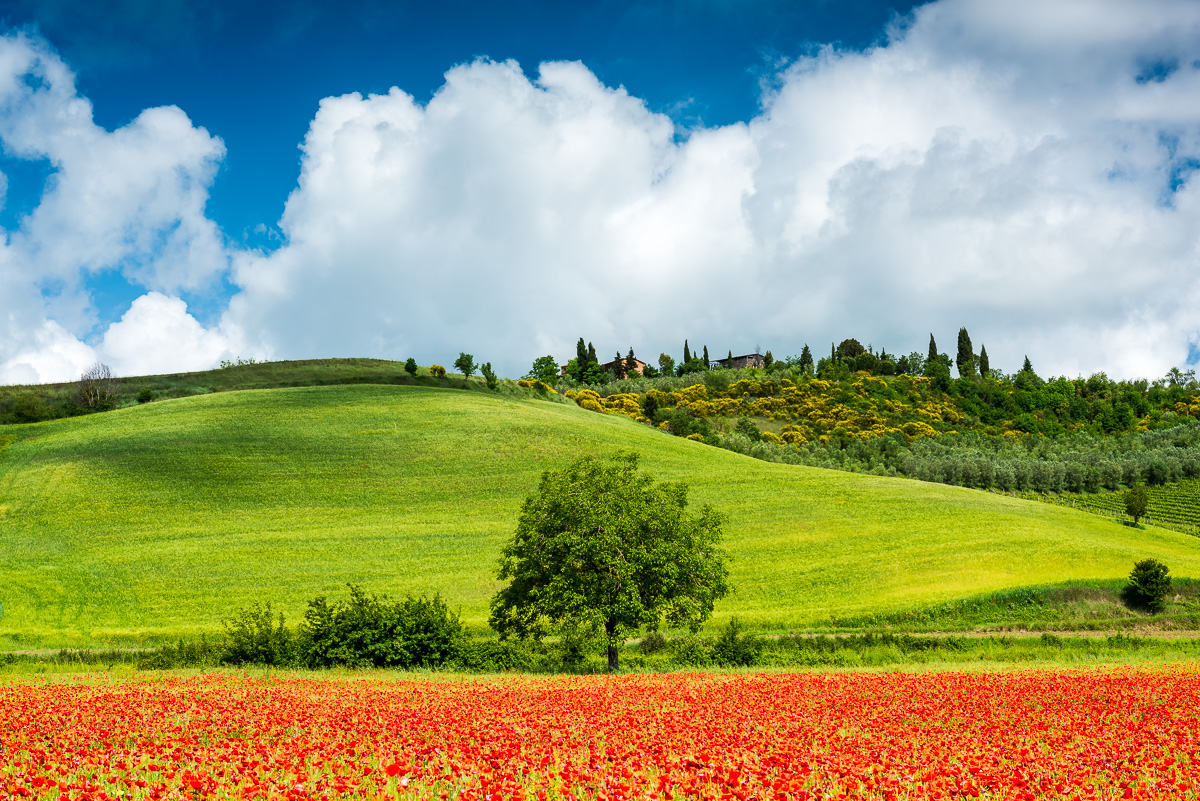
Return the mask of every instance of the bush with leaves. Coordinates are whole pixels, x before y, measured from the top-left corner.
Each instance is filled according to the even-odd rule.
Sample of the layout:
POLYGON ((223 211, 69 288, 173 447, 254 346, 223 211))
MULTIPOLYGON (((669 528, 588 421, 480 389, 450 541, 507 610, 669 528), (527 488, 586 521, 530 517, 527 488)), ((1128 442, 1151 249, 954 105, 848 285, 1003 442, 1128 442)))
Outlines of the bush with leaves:
POLYGON ((410 357, 406 360, 404 370, 411 376, 416 376, 418 372, 418 365, 414 358, 410 357))
POLYGON ((763 643, 758 637, 745 633, 745 626, 735 617, 731 617, 729 622, 713 645, 713 658, 717 664, 724 666, 753 666, 759 662, 763 648, 763 643))
POLYGON ((1122 592, 1126 602, 1131 606, 1143 608, 1149 612, 1156 613, 1163 611, 1166 597, 1171 592, 1171 579, 1168 566, 1155 559, 1149 558, 1136 563, 1129 577, 1129 583, 1122 592))
POLYGON ((432 377, 439 378, 444 378, 446 374, 446 368, 437 364, 432 364, 429 368, 429 373, 432 377))
POLYGON ((438 595, 392 601, 385 596, 378 597, 350 583, 350 598, 330 604, 324 596, 310 601, 295 645, 299 662, 312 667, 348 666, 355 667, 441 667, 458 657, 465 632, 459 618, 438 595))
POLYGON ((492 367, 490 362, 484 362, 480 367, 480 373, 484 376, 487 387, 491 390, 497 389, 499 382, 498 378, 492 367))
POLYGON ((283 665, 291 663, 293 658, 293 642, 291 634, 286 626, 283 614, 279 612, 277 624, 273 618, 271 605, 268 601, 264 606, 257 603, 239 611, 234 617, 223 622, 226 634, 226 645, 223 662, 234 664, 283 665))

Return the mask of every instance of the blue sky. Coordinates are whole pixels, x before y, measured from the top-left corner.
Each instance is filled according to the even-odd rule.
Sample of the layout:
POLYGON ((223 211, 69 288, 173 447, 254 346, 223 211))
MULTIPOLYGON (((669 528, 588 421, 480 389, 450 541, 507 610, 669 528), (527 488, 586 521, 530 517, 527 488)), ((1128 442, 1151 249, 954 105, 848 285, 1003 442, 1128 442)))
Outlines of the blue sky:
POLYGON ((863 0, 543 3, 235 2, 1 2, 0 166, 6 190, 0 225, 9 233, 0 275, 0 382, 67 380, 99 358, 124 374, 200 369, 225 358, 385 357, 447 363, 463 349, 516 377, 540 354, 567 358, 581 335, 603 352, 680 353, 684 337, 717 353, 768 348, 779 356, 853 336, 892 351, 923 350, 931 330, 948 351, 961 324, 1002 369, 1015 369, 1027 352, 1042 373, 1151 376, 1196 359, 1200 330, 1196 203, 1191 182, 1200 151, 1200 56, 1200 19, 1194 2, 941 0, 920 6, 863 0))

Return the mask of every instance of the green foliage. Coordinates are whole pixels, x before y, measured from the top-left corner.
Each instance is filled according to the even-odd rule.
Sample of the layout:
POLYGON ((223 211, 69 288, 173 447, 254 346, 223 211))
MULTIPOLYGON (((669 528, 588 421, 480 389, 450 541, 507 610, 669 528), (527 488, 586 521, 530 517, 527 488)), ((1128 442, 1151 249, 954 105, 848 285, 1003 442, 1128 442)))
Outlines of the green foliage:
POLYGON ((768 349, 765 353, 763 357, 763 368, 769 371, 773 366, 775 362, 772 352, 768 349))
POLYGON ((18 395, 12 406, 12 416, 15 422, 28 423, 37 422, 47 419, 49 415, 49 411, 45 403, 40 396, 30 392, 18 395))
POLYGON ((861 355, 867 352, 866 348, 856 339, 850 338, 842 341, 837 347, 835 353, 837 359, 843 360, 852 359, 861 355))
POLYGON ((814 370, 814 363, 811 351, 807 343, 805 343, 800 354, 798 365, 802 374, 811 375, 814 370))
POLYGON ((664 376, 671 376, 675 374, 675 360, 668 354, 664 353, 660 353, 658 360, 660 372, 664 376))
POLYGON ((1125 513, 1132 517, 1135 526, 1140 519, 1146 515, 1149 500, 1147 491, 1145 485, 1139 485, 1132 488, 1126 492, 1124 499, 1125 513))
POLYGON ((981 345, 981 350, 979 356, 979 370, 980 374, 984 379, 990 376, 990 364, 987 352, 986 347, 981 345))
POLYGON ((565 469, 544 471, 537 494, 525 499, 514 535, 503 548, 497 578, 510 582, 493 597, 490 623, 503 636, 539 639, 552 629, 602 630, 607 643, 610 669, 617 669, 617 647, 627 634, 645 625, 656 629, 661 622, 698 628, 712 613, 715 601, 728 593, 726 557, 718 548, 723 518, 708 504, 695 516, 686 514, 687 489, 684 484, 658 483, 637 472, 637 455, 621 454, 608 465, 588 456, 577 460, 565 469))
POLYGON ((975 358, 971 341, 966 328, 962 326, 958 332, 956 364, 960 378, 972 378, 975 374, 975 358))
POLYGON ((480 367, 480 371, 484 378, 487 387, 491 390, 496 390, 499 384, 499 380, 492 367, 490 362, 484 362, 480 367))
POLYGON ((477 366, 472 355, 461 351, 454 363, 454 367, 463 374, 464 378, 469 378, 476 371, 477 366))
POLYGON ((417 375, 419 367, 414 357, 409 357, 406 361, 404 366, 405 372, 414 377, 417 375))
POLYGON ((756 424, 748 417, 741 417, 737 422, 735 429, 737 433, 742 435, 755 442, 761 441, 762 437, 762 433, 756 424))
MULTIPOLYGON (((551 355, 547 355, 539 357, 533 361, 530 371, 523 377, 530 380, 541 381, 544 383, 551 384, 556 380, 559 374, 559 366, 556 359, 551 355)), ((582 344, 582 338, 579 343, 582 344)))
POLYGON ((1131 605, 1143 608, 1152 613, 1161 612, 1165 605, 1165 600, 1171 589, 1172 583, 1168 568, 1164 563, 1152 558, 1137 562, 1129 577, 1129 583, 1124 594, 1131 605))
POLYGON ((350 583, 348 599, 331 604, 322 596, 310 601, 297 637, 296 654, 299 662, 310 667, 328 667, 336 665, 355 667, 440 667, 457 658, 464 634, 460 619, 437 594, 434 598, 410 596, 398 601, 389 601, 387 596, 377 597, 350 583))
POLYGON ((139 389, 136 400, 140 404, 150 403, 154 397, 154 392, 150 387, 146 386, 139 389))
POLYGON ((727 625, 713 645, 712 653, 715 663, 724 666, 752 666, 758 664, 763 650, 763 641, 759 638, 746 632, 744 626, 735 615, 730 619, 727 625))
POLYGON ((234 664, 286 665, 291 662, 293 644, 291 634, 286 627, 283 614, 279 612, 277 624, 273 619, 271 603, 263 604, 255 603, 239 611, 234 617, 224 621, 226 643, 223 661, 234 664))
POLYGON ((435 378, 444 378, 446 374, 446 370, 443 366, 436 364, 431 364, 429 368, 429 375, 435 378))

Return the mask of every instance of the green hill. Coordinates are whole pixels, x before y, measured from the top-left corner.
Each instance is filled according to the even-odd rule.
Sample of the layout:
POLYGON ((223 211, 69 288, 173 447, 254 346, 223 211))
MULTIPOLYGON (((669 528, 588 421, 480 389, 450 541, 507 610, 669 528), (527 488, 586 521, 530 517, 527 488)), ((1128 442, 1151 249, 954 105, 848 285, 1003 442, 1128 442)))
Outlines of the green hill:
POLYGON ((535 489, 540 472, 584 453, 608 454, 620 447, 642 452, 644 469, 661 479, 685 480, 694 503, 711 502, 729 515, 727 542, 736 594, 718 605, 718 618, 736 614, 758 627, 788 627, 1031 584, 1127 575, 1135 559, 1154 556, 1170 564, 1175 575, 1200 576, 1200 540, 1171 531, 1131 528, 1081 512, 967 489, 764 462, 655 431, 622 415, 599 415, 571 405, 480 392, 412 386, 358 385, 239 391, 177 399, 100 414, 0 429, 15 440, 0 452, 0 644, 8 647, 137 642, 218 632, 223 618, 254 601, 270 601, 294 622, 317 593, 342 594, 348 581, 378 593, 442 593, 472 626, 483 628, 500 543, 511 533, 522 498, 535 489))

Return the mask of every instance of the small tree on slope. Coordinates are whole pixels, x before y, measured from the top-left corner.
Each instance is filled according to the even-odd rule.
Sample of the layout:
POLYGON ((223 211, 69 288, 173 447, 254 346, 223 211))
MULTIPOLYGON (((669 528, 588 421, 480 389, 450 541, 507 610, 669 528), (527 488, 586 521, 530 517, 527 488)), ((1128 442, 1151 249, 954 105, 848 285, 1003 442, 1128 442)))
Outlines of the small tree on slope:
POLYGON ((490 624, 503 636, 538 639, 554 630, 590 628, 601 631, 606 642, 609 671, 618 670, 618 644, 644 624, 654 629, 663 621, 696 629, 711 616, 715 601, 728 593, 726 557, 718 547, 724 517, 706 504, 697 515, 686 514, 687 487, 679 483, 658 483, 637 472, 637 454, 620 454, 609 463, 585 456, 562 470, 543 472, 538 492, 524 501, 516 531, 502 551, 497 578, 510 582, 492 598, 490 624))

